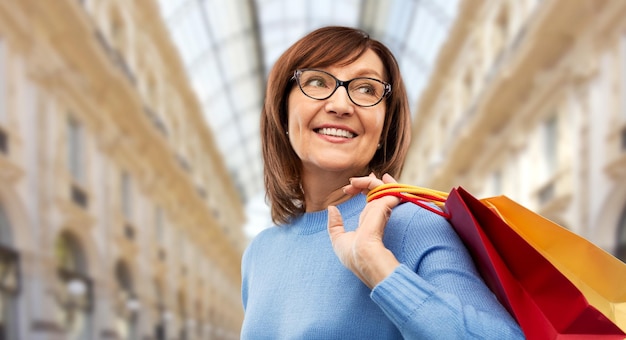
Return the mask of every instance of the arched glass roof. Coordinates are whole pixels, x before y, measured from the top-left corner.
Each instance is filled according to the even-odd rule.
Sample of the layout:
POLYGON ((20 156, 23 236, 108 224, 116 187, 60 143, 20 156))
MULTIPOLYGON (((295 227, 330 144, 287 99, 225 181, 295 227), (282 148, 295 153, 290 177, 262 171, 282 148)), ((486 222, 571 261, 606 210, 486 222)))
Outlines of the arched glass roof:
POLYGON ((281 53, 303 35, 317 28, 328 25, 342 25, 362 28, 374 38, 382 41, 392 50, 399 62, 406 84, 409 97, 415 109, 422 89, 427 82, 438 51, 456 15, 459 0, 179 0, 159 0, 162 13, 187 70, 188 75, 203 108, 207 123, 211 127, 228 169, 238 187, 243 202, 247 207, 249 224, 255 228, 262 228, 268 225, 267 208, 263 202, 264 194, 259 129, 259 121, 267 73, 281 53))

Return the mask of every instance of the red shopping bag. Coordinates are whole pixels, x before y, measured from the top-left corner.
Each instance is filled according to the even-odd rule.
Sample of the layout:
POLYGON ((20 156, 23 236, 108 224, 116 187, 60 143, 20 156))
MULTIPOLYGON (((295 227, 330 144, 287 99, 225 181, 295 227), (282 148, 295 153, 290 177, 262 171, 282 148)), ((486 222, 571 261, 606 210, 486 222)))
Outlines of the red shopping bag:
POLYGON ((559 225, 533 212, 505 196, 488 197, 479 200, 493 210, 519 235, 536 249, 575 285, 583 294, 590 304, 600 311, 623 331, 626 331, 626 264, 617 258, 586 239, 559 225))
POLYGON ((448 218, 456 232, 465 243, 475 263, 485 282, 507 309, 516 319, 528 339, 626 339, 626 334, 610 320, 587 301, 582 293, 554 266, 488 207, 462 188, 454 189, 449 193, 408 195, 395 185, 390 185, 392 190, 374 190, 367 198, 372 199, 385 195, 398 196, 405 200, 424 206, 423 201, 427 201, 445 204, 442 212, 427 206, 431 210, 441 214, 448 218))

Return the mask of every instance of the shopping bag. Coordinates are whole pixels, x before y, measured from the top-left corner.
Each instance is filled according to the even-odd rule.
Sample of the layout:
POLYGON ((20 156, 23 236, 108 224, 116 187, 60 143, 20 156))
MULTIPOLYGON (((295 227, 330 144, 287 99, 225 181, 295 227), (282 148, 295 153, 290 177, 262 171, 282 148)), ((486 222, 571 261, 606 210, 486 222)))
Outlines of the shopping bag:
POLYGON ((626 264, 584 238, 533 212, 505 196, 498 196, 480 200, 496 211, 503 220, 547 259, 579 289, 590 303, 624 331, 626 331, 626 264))
POLYGON ((466 245, 487 285, 494 293, 505 307, 516 319, 528 339, 541 339, 582 338, 595 339, 602 338, 625 339, 626 335, 612 321, 590 304, 578 288, 540 253, 513 230, 508 224, 486 205, 461 188, 453 189, 449 194, 431 191, 416 193, 413 186, 411 194, 405 185, 384 185, 372 191, 368 196, 370 200, 386 195, 393 195, 422 206, 447 218, 466 245), (443 207, 443 212, 424 202, 424 200, 443 207))

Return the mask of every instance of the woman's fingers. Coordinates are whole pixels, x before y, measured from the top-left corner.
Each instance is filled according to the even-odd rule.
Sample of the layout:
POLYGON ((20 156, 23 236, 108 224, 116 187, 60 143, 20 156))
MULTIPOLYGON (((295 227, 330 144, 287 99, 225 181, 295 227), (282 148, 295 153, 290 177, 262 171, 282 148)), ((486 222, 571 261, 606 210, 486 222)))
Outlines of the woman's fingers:
POLYGON ((379 179, 372 173, 368 176, 360 177, 355 177, 350 179, 350 184, 344 187, 344 192, 348 194, 353 195, 360 193, 366 193, 370 190, 384 183, 379 179))
POLYGON ((385 173, 382 177, 382 181, 385 183, 397 183, 397 182, 392 176, 387 173, 385 173))
POLYGON ((343 234, 345 233, 345 231, 341 214, 337 207, 333 206, 328 206, 328 231, 331 239, 331 243, 335 244, 336 240, 343 234))
POLYGON ((372 172, 369 176, 359 177, 355 177, 350 179, 350 183, 344 187, 344 191, 346 194, 353 195, 360 193, 367 194, 371 190, 385 183, 396 183, 396 180, 392 176, 388 174, 384 174, 381 179, 377 178, 372 172))
POLYGON ((392 272, 400 264, 393 254, 382 243, 385 227, 391 213, 392 207, 398 203, 389 201, 385 202, 385 199, 395 197, 383 197, 367 204, 365 208, 359 217, 359 224, 356 230, 346 232, 341 214, 336 206, 328 206, 328 231, 333 250, 341 263, 352 272, 371 289, 392 272))
POLYGON ((345 230, 341 214, 338 208, 334 206, 328 206, 328 231, 332 247, 337 257, 344 266, 352 271, 361 278, 359 272, 356 268, 354 261, 355 261, 353 254, 355 232, 345 232, 345 230))

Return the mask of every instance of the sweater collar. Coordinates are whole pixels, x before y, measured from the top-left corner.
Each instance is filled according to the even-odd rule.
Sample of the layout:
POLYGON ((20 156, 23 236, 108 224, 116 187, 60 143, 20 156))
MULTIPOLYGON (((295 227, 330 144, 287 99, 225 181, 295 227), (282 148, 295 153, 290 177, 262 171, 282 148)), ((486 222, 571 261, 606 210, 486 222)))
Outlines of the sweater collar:
MULTIPOLYGON (((327 229, 328 211, 325 209, 320 211, 305 213, 294 219, 291 224, 286 225, 293 231, 303 235, 316 233, 327 229)), ((362 194, 358 194, 337 206, 341 214, 344 221, 353 216, 360 213, 366 203, 366 196, 362 194)))

